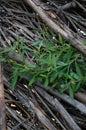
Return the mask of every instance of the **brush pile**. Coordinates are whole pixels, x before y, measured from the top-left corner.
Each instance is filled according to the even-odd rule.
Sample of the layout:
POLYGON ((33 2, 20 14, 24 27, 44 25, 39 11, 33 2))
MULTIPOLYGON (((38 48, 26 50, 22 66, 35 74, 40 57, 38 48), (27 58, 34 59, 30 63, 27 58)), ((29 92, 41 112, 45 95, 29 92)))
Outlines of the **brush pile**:
MULTIPOLYGON (((86 56, 86 15, 86 0, 75 0, 71 1, 67 0, 41 0, 43 1, 35 0, 0 0, 0 52, 3 50, 3 56, 5 56, 6 62, 3 62, 3 79, 5 95, 6 113, 6 124, 7 130, 86 130, 86 93, 85 86, 86 88, 85 82, 79 92, 75 92, 73 101, 70 97, 72 94, 69 96, 68 91, 62 94, 58 93, 57 89, 60 86, 56 84, 56 86, 54 89, 50 89, 50 87, 44 87, 43 81, 38 80, 33 83, 32 81, 28 84, 30 74, 25 75, 23 71, 22 73, 21 78, 17 77, 17 68, 13 76, 13 69, 12 65, 15 64, 20 65, 21 62, 23 66, 26 64, 28 65, 29 61, 32 64, 38 65, 34 57, 30 51, 36 49, 35 45, 39 45, 41 49, 41 54, 43 53, 45 46, 43 43, 47 39, 51 45, 57 45, 62 41, 62 37, 67 40, 67 47, 72 48, 78 57, 79 62, 85 61, 82 70, 86 71, 86 63, 85 65, 86 60, 85 56, 86 56), (21 50, 24 48, 28 51, 26 51, 21 54, 21 50), (16 47, 16 51, 10 50, 16 47), (25 47, 29 47, 31 50, 27 50, 25 47), (25 55, 24 59, 22 59, 22 55, 25 55), (49 28, 51 26, 52 30, 49 28), (14 80, 12 83, 12 78, 14 80), (14 89, 11 88, 14 87, 14 89)), ((0 54, 0 61, 4 60, 1 54, 0 54)), ((16 66, 22 69, 22 66, 16 66)), ((45 84, 47 85, 47 79, 45 84)), ((71 55, 73 55, 72 53, 71 51, 71 55)))

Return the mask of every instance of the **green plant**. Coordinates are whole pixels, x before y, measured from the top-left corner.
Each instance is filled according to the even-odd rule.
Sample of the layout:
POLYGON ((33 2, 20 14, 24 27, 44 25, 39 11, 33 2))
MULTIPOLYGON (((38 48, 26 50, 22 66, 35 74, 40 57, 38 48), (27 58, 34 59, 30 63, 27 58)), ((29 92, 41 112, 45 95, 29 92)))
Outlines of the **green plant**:
POLYGON ((41 46, 37 47, 36 45, 37 50, 38 49, 37 53, 34 53, 35 57, 37 61, 41 67, 39 67, 37 71, 39 73, 37 74, 36 72, 37 77, 42 77, 42 78, 44 82, 46 87, 48 85, 52 87, 52 88, 58 86, 56 85, 60 84, 59 92, 64 92, 65 90, 69 90, 69 93, 72 98, 73 98, 74 93, 80 89, 85 82, 86 78, 86 73, 85 75, 86 69, 85 60, 80 52, 79 52, 68 44, 63 42, 60 35, 59 39, 60 43, 58 45, 54 45, 47 43, 46 45, 44 40, 44 47, 45 48, 39 47, 41 46), (43 52, 40 54, 41 50, 43 52), (84 65, 82 68, 82 64, 84 65))
POLYGON ((18 79, 18 77, 23 78, 26 76, 27 77, 29 77, 29 86, 30 86, 36 81, 38 81, 45 85, 46 87, 49 86, 52 88, 57 88, 58 90, 61 94, 62 93, 67 90, 68 90, 71 97, 72 99, 73 97, 75 92, 79 91, 82 86, 86 83, 86 66, 85 61, 86 63, 84 56, 74 48, 72 47, 63 40, 61 36, 58 37, 59 43, 54 45, 55 44, 48 43, 50 42, 46 39, 38 40, 33 43, 34 48, 26 46, 24 43, 24 38, 21 39, 15 42, 12 47, 9 48, 9 47, 2 50, 1 50, 0 54, 2 58, 1 57, 1 61, 7 62, 11 67, 13 69, 12 78, 12 82, 11 86, 13 89, 18 79), (9 58, 8 53, 9 51, 13 51, 12 50, 18 53, 22 60, 19 61, 19 62, 12 58, 9 58), (32 61, 30 62, 26 62, 26 54, 28 54, 28 51, 32 56, 32 61), (58 88, 57 87, 59 83, 60 87, 61 88, 58 88))

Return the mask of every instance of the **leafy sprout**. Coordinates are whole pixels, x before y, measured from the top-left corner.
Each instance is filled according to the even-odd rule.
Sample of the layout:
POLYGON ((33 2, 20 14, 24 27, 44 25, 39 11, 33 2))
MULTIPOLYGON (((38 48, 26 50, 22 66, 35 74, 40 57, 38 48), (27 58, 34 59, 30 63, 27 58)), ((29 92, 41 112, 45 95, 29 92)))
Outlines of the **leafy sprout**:
POLYGON ((33 43, 34 48, 33 49, 29 47, 24 44, 24 38, 21 39, 15 42, 12 47, 10 47, 3 49, 0 53, 0 62, 4 61, 3 59, 5 59, 5 62, 6 62, 11 65, 11 66, 13 70, 12 76, 12 80, 11 87, 14 88, 16 83, 18 79, 18 77, 23 78, 26 76, 28 77, 29 81, 29 86, 31 86, 34 82, 38 81, 45 85, 46 87, 49 86, 52 88, 56 88, 61 93, 65 92, 63 91, 68 91, 72 99, 73 97, 75 92, 79 91, 82 86, 86 83, 86 66, 85 61, 86 63, 84 56, 74 48, 67 44, 65 40, 64 41, 60 34, 58 38, 59 42, 58 44, 52 44, 46 39, 42 39, 38 40, 33 43), (13 50, 18 53, 21 57, 22 61, 21 63, 16 62, 14 59, 8 60, 7 57, 7 53, 13 50), (26 52, 28 55, 28 51, 32 55, 32 59, 34 60, 26 62, 26 52), (58 83, 60 86, 58 89, 58 83))

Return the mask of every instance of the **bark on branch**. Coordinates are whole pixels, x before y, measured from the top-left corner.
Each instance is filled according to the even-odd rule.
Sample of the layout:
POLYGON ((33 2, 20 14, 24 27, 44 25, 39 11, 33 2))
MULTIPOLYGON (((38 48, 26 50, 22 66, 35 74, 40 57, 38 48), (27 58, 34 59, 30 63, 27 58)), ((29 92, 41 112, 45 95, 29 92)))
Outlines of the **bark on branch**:
POLYGON ((4 96, 4 91, 3 87, 2 74, 2 68, 0 63, 0 130, 6 130, 5 117, 5 109, 4 96))

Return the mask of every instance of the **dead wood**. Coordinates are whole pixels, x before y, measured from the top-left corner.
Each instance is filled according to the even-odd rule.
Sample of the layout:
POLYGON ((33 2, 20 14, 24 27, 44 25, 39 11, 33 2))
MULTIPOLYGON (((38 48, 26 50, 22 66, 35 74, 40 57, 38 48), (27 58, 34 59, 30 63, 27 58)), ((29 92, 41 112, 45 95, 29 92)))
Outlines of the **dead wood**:
POLYGON ((39 99, 45 107, 53 117, 60 126, 65 130, 66 130, 66 129, 62 123, 61 122, 52 111, 48 106, 40 95, 39 95, 37 91, 34 90, 36 89, 32 89, 32 92, 35 93, 35 94, 39 99))
MULTIPOLYGON (((43 88, 54 96, 56 96, 56 97, 61 99, 74 107, 80 111, 84 114, 86 115, 86 108, 85 104, 84 104, 80 102, 75 99, 71 99, 67 94, 61 94, 57 92, 59 91, 53 90, 51 89, 47 87, 48 88, 44 88, 43 86, 43 88)), ((85 95, 80 92, 79 92, 75 94, 75 97, 77 97, 77 99, 83 102, 86 103, 85 100, 85 95), (81 99, 82 100, 80 100, 80 99, 81 99)))
POLYGON ((58 100, 59 99, 54 98, 48 94, 48 93, 43 90, 43 89, 35 87, 35 88, 42 97, 46 100, 52 105, 53 105, 53 106, 57 111, 57 113, 58 111, 65 120, 72 130, 81 130, 79 126, 75 123, 73 119, 66 110, 60 103, 58 100))
POLYGON ((58 129, 54 127, 47 117, 44 111, 42 110, 41 109, 38 104, 33 101, 32 99, 28 99, 25 94, 18 90, 15 92, 15 93, 20 100, 21 100, 22 97, 22 101, 24 105, 25 104, 26 105, 28 109, 33 109, 30 111, 33 111, 37 116, 40 121, 40 123, 41 121, 43 125, 49 130, 58 130, 58 129), (23 94, 23 95, 22 96, 22 94, 23 94), (24 97, 23 98, 23 96, 24 96, 24 97), (27 103, 27 101, 28 101, 28 102, 27 103))
POLYGON ((41 18, 44 22, 54 30, 56 34, 60 34, 61 35, 69 41, 69 43, 70 43, 76 48, 81 51, 85 56, 86 54, 86 46, 82 43, 82 39, 79 38, 81 37, 77 37, 75 33, 70 29, 62 22, 56 19, 58 17, 54 14, 55 13, 50 10, 51 9, 47 10, 42 7, 41 8, 41 4, 39 0, 37 0, 37 2, 33 0, 23 0, 26 1, 28 5, 32 7, 41 18))
POLYGON ((86 94, 83 92, 78 92, 76 93, 75 94, 75 98, 82 102, 86 104, 86 94))
MULTIPOLYGON (((26 96, 21 90, 22 89, 16 89, 18 90, 14 91, 14 93, 16 97, 17 98, 21 101, 19 102, 22 103, 27 107, 30 112, 31 110, 31 114, 32 112, 34 117, 35 115, 36 114, 40 122, 49 130, 60 130, 56 128, 55 127, 52 123, 51 123, 46 114, 40 107, 37 102, 36 100, 36 102, 32 99, 26 96)), ((22 119, 22 117, 20 120, 18 117, 16 112, 10 108, 11 107, 6 106, 7 111, 19 122, 17 126, 12 128, 12 130, 16 130, 14 129, 18 127, 21 125, 23 125, 25 129, 26 128, 28 130, 29 127, 26 126, 28 125, 24 123, 28 120, 26 119, 27 120, 22 119), (23 120, 21 122, 21 119, 23 120)), ((5 80, 6 86, 8 84, 9 87, 9 83, 5 78, 4 82, 5 80)))
MULTIPOLYGON (((50 98, 48 102, 47 97, 46 95, 44 100, 44 94, 42 94, 38 93, 38 90, 34 90, 35 83, 32 88, 28 88, 27 83, 28 85, 28 81, 27 81, 29 77, 24 77, 21 82, 20 80, 16 84, 15 90, 14 92, 10 89, 10 85, 11 81, 10 76, 12 71, 10 67, 5 64, 4 65, 4 76, 5 94, 6 100, 5 98, 6 107, 7 129, 8 130, 22 130, 20 129, 26 130, 30 129, 31 130, 47 130, 47 128, 51 129, 52 128, 60 130, 70 130, 75 128, 71 128, 70 122, 71 122, 70 118, 66 119, 65 115, 70 113, 71 116, 76 127, 77 123, 79 125, 80 129, 85 130, 86 126, 86 122, 85 107, 80 107, 85 105, 85 101, 82 105, 83 100, 81 97, 80 102, 78 96, 75 95, 76 99, 75 105, 74 107, 74 103, 68 96, 68 100, 66 102, 67 95, 62 98, 61 95, 56 96, 55 94, 43 89, 44 91, 48 93, 50 97, 52 96, 53 98, 50 102, 50 98), (64 111, 58 111, 57 107, 58 101, 63 106, 67 113, 61 113, 64 111), (52 102, 53 100, 53 104, 52 106, 52 102), (79 107, 79 103, 81 103, 80 105, 79 107), (32 93, 29 92, 32 91, 32 93), (78 107, 77 105, 78 102, 78 107)), ((22 1, 18 0, 1 0, 0 3, 0 47, 2 48, 10 46, 11 47, 14 43, 15 45, 14 41, 20 39, 20 38, 25 37, 25 39, 24 43, 28 46, 32 47, 31 44, 35 41, 39 39, 43 39, 48 38, 52 44, 53 42, 54 44, 53 39, 44 34, 40 34, 39 30, 40 31, 42 31, 43 27, 43 22, 39 19, 38 12, 36 15, 35 12, 30 7, 26 7, 26 6, 23 2, 23 0, 22 1)), ((43 1, 39 3, 39 0, 36 2, 38 0, 33 0, 34 5, 42 11, 48 19, 56 27, 58 27, 59 33, 66 37, 70 34, 71 35, 75 34, 73 38, 80 40, 81 44, 81 40, 85 39, 85 35, 82 35, 81 30, 85 32, 86 30, 86 24, 85 11, 86 5, 84 0, 80 3, 81 0, 77 3, 75 0, 73 1, 66 2, 66 4, 64 0, 59 1, 53 0, 54 1, 50 0, 43 1), (51 3, 46 5, 47 1, 51 3), (71 27, 75 28, 70 32, 71 31, 69 30, 73 28, 71 27), (79 27, 81 29, 78 31, 79 27), (80 8, 80 13, 79 11, 80 8)), ((26 55, 26 60, 23 61, 22 56, 12 51, 11 50, 8 54, 10 58, 11 58, 17 62, 26 64, 29 62, 33 62, 33 58, 29 51, 26 55)), ((41 88, 40 84, 38 88, 41 88)), ((86 93, 84 88, 84 94, 86 93)), ((55 32, 54 35, 56 36, 55 32)), ((37 83, 36 86, 38 87, 37 83)), ((57 29, 56 32, 58 32, 57 29)))
POLYGON ((2 74, 3 76, 2 71, 2 67, 0 63, 0 130, 6 130, 6 125, 5 112, 5 106, 4 93, 3 81, 3 77, 2 74))
POLYGON ((45 125, 48 130, 60 130, 54 127, 46 116, 46 115, 43 110, 39 109, 39 106, 37 105, 34 104, 36 103, 32 103, 35 101, 29 103, 31 104, 31 105, 35 112, 35 113, 40 121, 43 123, 41 124, 44 124, 44 127, 45 125))

